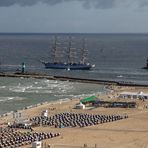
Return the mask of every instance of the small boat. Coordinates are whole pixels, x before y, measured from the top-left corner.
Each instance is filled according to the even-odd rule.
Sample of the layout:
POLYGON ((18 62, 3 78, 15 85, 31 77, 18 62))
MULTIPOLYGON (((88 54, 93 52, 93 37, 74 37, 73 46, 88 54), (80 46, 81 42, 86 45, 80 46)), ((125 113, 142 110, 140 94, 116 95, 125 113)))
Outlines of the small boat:
POLYGON ((119 78, 120 78, 124 77, 121 75, 116 76, 119 78))
POLYGON ((64 48, 64 49, 57 47, 58 43, 57 42, 57 37, 55 37, 54 44, 52 47, 52 53, 51 51, 52 58, 51 56, 52 61, 47 61, 49 62, 42 61, 42 62, 45 66, 46 69, 65 69, 69 71, 70 70, 88 70, 95 66, 96 65, 91 65, 87 60, 86 54, 87 56, 87 51, 85 47, 85 40, 83 40, 83 44, 81 49, 78 49, 73 47, 72 46, 71 38, 69 38, 68 47, 64 48), (79 50, 79 53, 78 51, 79 50))

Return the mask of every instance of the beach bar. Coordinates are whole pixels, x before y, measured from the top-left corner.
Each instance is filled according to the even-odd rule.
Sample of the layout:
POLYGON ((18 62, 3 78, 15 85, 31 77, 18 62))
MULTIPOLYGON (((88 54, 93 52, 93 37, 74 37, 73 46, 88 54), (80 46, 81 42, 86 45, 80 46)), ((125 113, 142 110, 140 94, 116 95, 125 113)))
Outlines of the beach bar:
POLYGON ((145 99, 148 99, 148 93, 138 92, 124 92, 120 93, 120 94, 118 98, 129 99, 143 99, 141 100, 145 99))

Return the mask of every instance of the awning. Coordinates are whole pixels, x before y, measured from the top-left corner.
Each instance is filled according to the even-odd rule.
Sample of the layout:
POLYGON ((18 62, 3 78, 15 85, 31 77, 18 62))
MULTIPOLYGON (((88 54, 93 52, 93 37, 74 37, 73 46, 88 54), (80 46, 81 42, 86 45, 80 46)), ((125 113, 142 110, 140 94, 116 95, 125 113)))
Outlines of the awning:
POLYGON ((88 103, 93 101, 98 97, 94 96, 90 96, 92 97, 90 97, 85 98, 79 101, 82 103, 88 103))

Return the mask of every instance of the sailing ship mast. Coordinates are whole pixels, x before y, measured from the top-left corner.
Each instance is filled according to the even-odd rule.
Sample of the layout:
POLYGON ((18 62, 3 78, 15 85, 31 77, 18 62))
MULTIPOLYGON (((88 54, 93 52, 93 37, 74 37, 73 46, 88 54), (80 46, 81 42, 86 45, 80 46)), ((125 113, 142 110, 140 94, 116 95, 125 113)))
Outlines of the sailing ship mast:
POLYGON ((58 39, 56 35, 54 38, 54 42, 52 48, 53 49, 52 52, 52 62, 56 64, 57 63, 63 63, 63 58, 64 60, 63 56, 64 56, 63 52, 63 48, 65 48, 60 46, 61 44, 62 43, 58 42, 58 39))
POLYGON ((87 57, 86 43, 84 38, 83 40, 82 43, 82 51, 81 62, 80 60, 81 64, 85 64, 87 59, 86 57, 87 57))
POLYGON ((53 62, 56 63, 57 61, 56 62, 56 57, 57 45, 57 36, 55 36, 54 39, 54 44, 52 48, 53 48, 53 62))
MULTIPOLYGON (((70 36, 67 43, 66 41, 66 47, 62 47, 62 45, 65 45, 65 43, 63 44, 57 42, 57 38, 55 35, 55 37, 52 48, 52 52, 51 56, 52 62, 42 62, 45 66, 45 68, 61 69, 65 69, 82 70, 88 70, 93 66, 88 63, 86 63, 86 60, 87 52, 85 44, 85 40, 83 40, 83 43, 80 49, 71 47, 73 46, 72 41, 70 36)), ((78 43, 77 46, 80 46, 78 43)))
POLYGON ((67 63, 70 64, 74 64, 78 63, 76 59, 79 58, 77 56, 77 52, 76 48, 72 47, 72 41, 71 37, 69 37, 68 48, 68 56, 67 63))
POLYGON ((71 41, 71 37, 69 37, 68 48, 68 56, 67 63, 71 63, 71 45, 72 47, 71 43, 72 45, 71 41))

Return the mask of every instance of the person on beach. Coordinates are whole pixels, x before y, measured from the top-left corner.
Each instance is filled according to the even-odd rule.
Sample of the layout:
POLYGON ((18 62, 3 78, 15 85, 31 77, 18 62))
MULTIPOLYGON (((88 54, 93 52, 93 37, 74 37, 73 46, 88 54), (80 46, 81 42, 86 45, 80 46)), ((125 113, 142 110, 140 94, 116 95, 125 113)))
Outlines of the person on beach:
POLYGON ((31 132, 34 131, 32 127, 30 127, 31 132))

